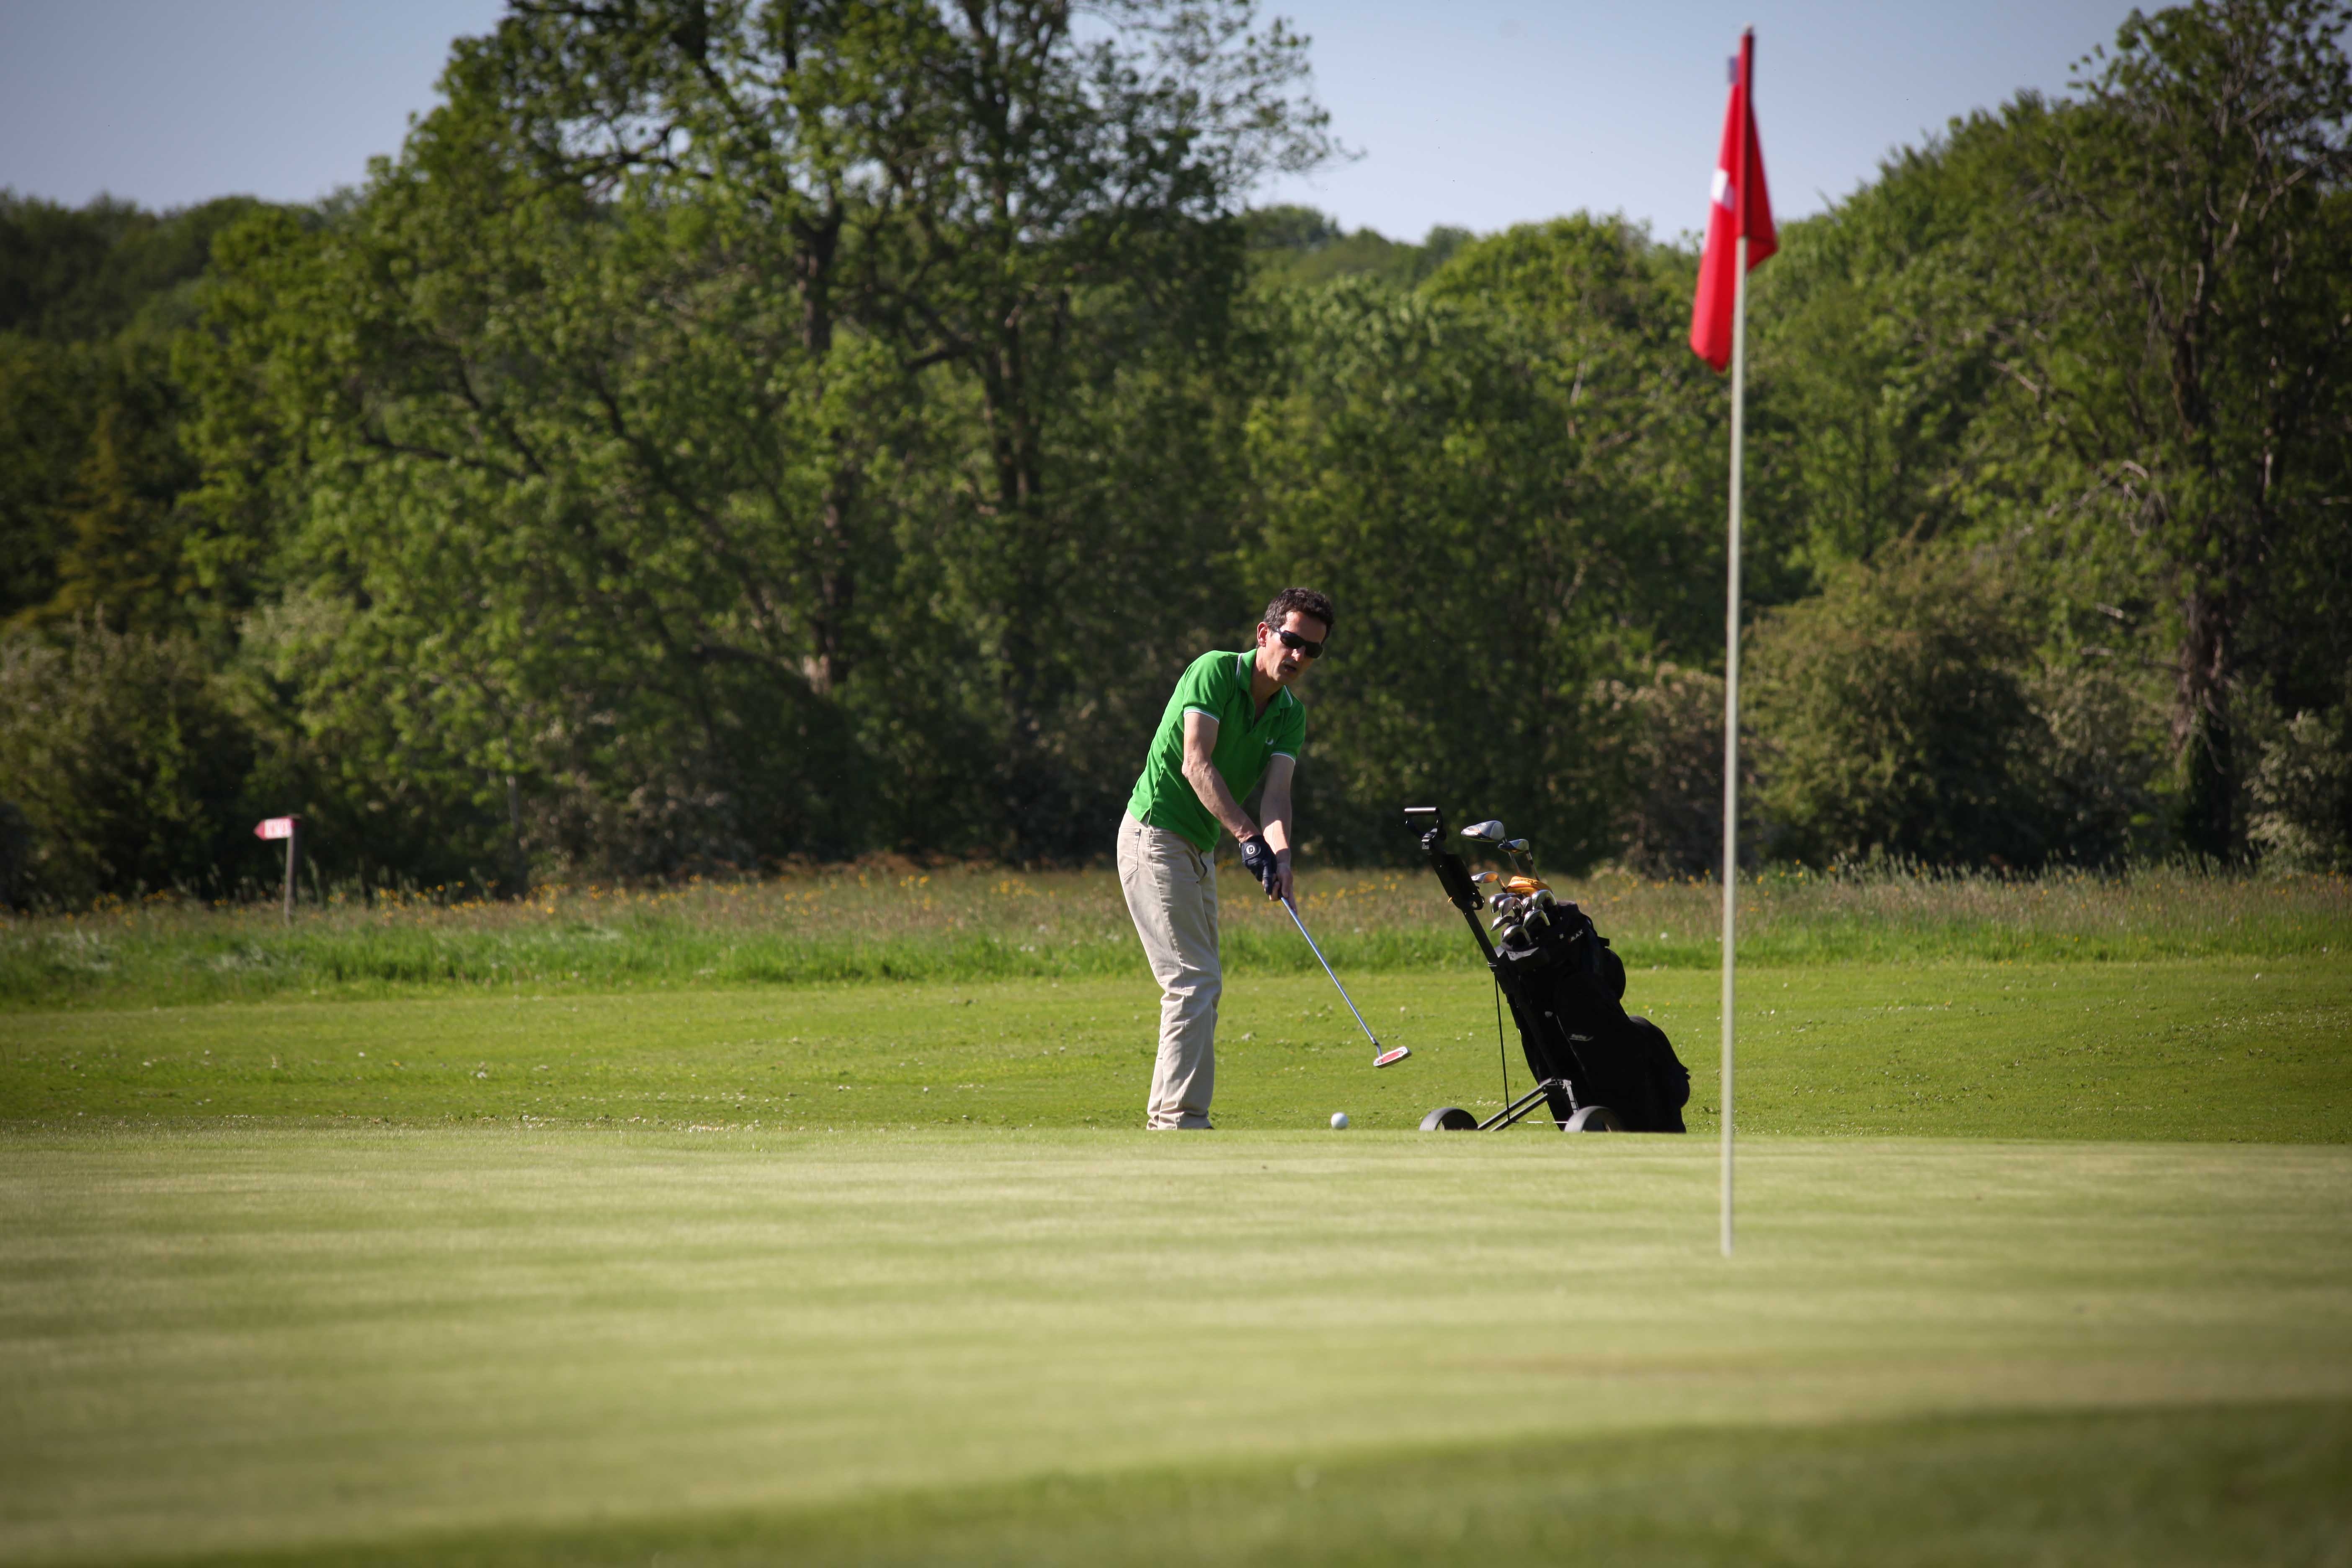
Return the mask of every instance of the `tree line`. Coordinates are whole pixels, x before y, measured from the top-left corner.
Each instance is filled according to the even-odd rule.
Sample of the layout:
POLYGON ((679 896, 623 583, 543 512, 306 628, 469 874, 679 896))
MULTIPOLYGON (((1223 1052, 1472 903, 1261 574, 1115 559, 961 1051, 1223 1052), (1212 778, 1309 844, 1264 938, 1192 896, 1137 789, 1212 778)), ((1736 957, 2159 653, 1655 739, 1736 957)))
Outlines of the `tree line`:
MULTIPOLYGON (((1695 252, 1604 215, 1405 244, 1244 198, 1268 173, 1313 167, 1339 152, 1309 91, 1306 42, 1238 0, 1120 5, 516 0, 494 33, 455 45, 436 106, 361 187, 309 208, 229 200, 166 215, 0 196, 0 892, 19 905, 176 886, 218 894, 259 871, 251 819, 299 810, 327 875, 384 883, 656 875, 889 850, 1061 862, 1101 855, 1173 676, 1203 647, 1239 645, 1272 587, 1309 582, 1340 605, 1298 784, 1307 848, 1354 862, 1402 855, 1396 807, 1427 799, 1523 824, 1559 864, 1703 872, 1717 853, 1726 438, 1724 386, 1684 347, 1695 252)), ((2179 854, 2341 868, 2352 847, 2352 140, 2346 5, 2327 0, 2225 0, 2133 17, 2062 99, 2030 95, 1952 123, 1823 216, 1791 224, 1750 291, 1751 805, 1759 855, 1815 864, 1881 857, 2017 868, 2179 854)))

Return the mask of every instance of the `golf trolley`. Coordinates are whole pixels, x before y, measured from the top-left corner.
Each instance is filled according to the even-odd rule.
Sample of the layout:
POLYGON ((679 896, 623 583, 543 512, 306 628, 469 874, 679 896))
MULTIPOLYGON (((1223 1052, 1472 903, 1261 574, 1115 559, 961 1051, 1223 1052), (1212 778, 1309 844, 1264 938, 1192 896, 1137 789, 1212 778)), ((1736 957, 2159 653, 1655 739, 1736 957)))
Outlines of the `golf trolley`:
POLYGON ((1490 821, 1463 830, 1462 837, 1495 845, 1510 858, 1516 874, 1507 879, 1487 871, 1474 878, 1446 840, 1443 815, 1436 807, 1404 809, 1449 901, 1462 911, 1516 1024, 1536 1087, 1484 1121, 1458 1106, 1435 1109, 1420 1123, 1423 1131, 1487 1131, 1509 1127, 1541 1110, 1564 1131, 1685 1131, 1681 1110, 1689 1099, 1689 1076, 1662 1029, 1646 1016, 1627 1014, 1621 1005, 1626 983, 1623 964, 1575 902, 1558 900, 1538 876, 1527 839, 1507 839, 1502 823, 1490 821), (1493 939, 1479 914, 1494 909, 1493 939))

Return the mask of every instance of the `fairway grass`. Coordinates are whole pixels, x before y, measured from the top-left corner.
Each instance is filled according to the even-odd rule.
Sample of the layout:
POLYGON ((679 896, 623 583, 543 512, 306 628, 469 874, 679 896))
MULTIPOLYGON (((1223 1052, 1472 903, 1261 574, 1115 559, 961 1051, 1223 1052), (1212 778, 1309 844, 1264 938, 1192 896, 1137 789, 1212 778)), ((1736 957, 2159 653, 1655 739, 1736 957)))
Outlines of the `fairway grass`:
POLYGON ((1091 1565, 1106 1563, 1390 1564, 1598 1562, 1637 1568, 1769 1563, 1871 1568, 1920 1564, 2184 1565, 2342 1563, 2352 1528, 2352 1405, 2322 1403, 1663 1432, 1449 1446, 1313 1463, 1173 1468, 1107 1477, 1070 1475, 796 1510, 717 1512, 551 1529, 501 1529, 211 1557, 209 1563, 301 1563, 345 1568, 589 1568, 593 1565, 733 1568, 778 1563, 1091 1565))
POLYGON ((1582 1546, 1619 1562, 2337 1562, 2352 1515, 2352 1149, 1966 1140, 1757 1140, 1744 1157, 1742 1252, 1714 1256, 1714 1151, 1697 1140, 1238 1132, 1191 1139, 1076 1131, 835 1133, 299 1128, 46 1133, 19 1127, 0 1142, 0 1559, 96 1562, 278 1552, 314 1561, 1549 1561, 1582 1546))
MULTIPOLYGON (((825 1131, 1137 1126, 1152 1067, 1157 997, 1147 980, 855 984, 592 996, 528 993, 362 1002, 269 1001, 196 1007, 16 1014, 0 1020, 0 1126, 360 1121, 825 1131)), ((2352 1142, 2352 966, 2328 957, 2045 964, 1936 963, 1742 972, 1740 1126, 1758 1133, 2352 1142)), ((1410 1129, 1440 1103, 1488 1111, 1505 1101, 1493 994, 1485 975, 1444 971, 1355 976, 1349 988, 1386 1043, 1411 1046, 1408 1061, 1374 1073, 1369 1046, 1322 976, 1243 975, 1229 982, 1221 1018, 1216 1114, 1224 1131, 1313 1129, 1345 1110, 1360 1130, 1410 1129)), ((1664 969, 1633 973, 1627 1004, 1659 1019, 1693 1071, 1692 1131, 1717 1125, 1717 982, 1712 974, 1664 969)), ((1514 1093, 1530 1083, 1514 1037, 1505 1055, 1514 1093)), ((1557 1137, 1535 1125, 1512 1136, 1557 1137)))
POLYGON ((2330 953, 2125 962, 1855 962, 1741 971, 1741 1252, 1715 1256, 1716 977, 1694 969, 1635 967, 1627 1003, 1664 1024, 1693 1069, 1692 1139, 1415 1133, 1431 1106, 1501 1104, 1493 996, 1484 975, 1446 968, 1351 973, 1350 990, 1404 1063, 1382 1072, 1322 975, 1234 974, 1221 1016, 1216 1134, 1139 1133, 1157 1010, 1149 981, 1126 975, 590 991, 529 985, 0 1016, 0 1563, 2352 1563, 2352 970, 2330 953))

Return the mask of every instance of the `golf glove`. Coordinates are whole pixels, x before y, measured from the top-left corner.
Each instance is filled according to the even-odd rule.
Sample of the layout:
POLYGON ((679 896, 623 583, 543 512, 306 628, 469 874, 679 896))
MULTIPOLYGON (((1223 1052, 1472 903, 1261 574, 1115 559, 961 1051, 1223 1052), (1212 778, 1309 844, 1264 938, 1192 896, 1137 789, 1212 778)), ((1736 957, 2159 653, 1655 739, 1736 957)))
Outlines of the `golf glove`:
POLYGON ((1263 836, 1254 836, 1241 840, 1240 852, 1244 867, 1263 884, 1270 896, 1277 896, 1279 886, 1279 868, 1276 855, 1263 836))

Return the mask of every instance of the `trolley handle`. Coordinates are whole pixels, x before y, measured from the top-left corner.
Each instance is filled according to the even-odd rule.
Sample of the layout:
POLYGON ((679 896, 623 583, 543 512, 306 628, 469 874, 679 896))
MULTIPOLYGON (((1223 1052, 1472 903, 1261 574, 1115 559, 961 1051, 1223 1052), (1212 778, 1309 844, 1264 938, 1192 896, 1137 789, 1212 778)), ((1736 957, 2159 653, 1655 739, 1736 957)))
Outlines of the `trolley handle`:
POLYGON ((1496 952, 1477 916, 1485 902, 1476 891, 1462 858, 1448 847, 1442 811, 1435 806, 1406 806, 1403 810, 1408 828, 1418 832, 1421 843, 1449 901, 1461 911, 1490 967, 1496 961, 1496 952))

